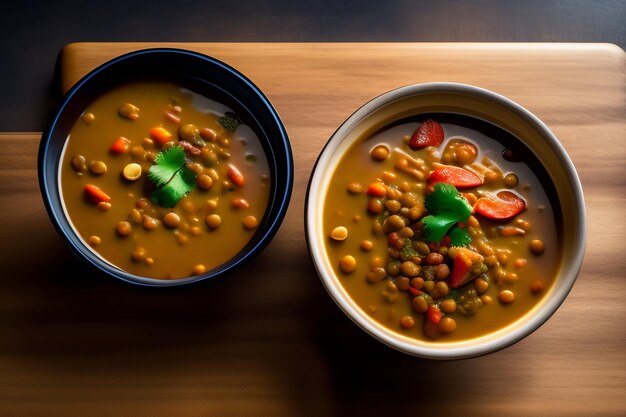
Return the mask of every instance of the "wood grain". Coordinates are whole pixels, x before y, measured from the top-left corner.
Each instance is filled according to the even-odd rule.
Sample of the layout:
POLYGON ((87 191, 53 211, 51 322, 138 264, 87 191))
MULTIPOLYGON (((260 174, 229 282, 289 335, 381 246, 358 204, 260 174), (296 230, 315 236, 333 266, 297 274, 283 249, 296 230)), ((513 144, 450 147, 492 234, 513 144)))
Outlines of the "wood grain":
MULTIPOLYGON (((140 414, 160 416, 239 415, 277 416, 336 415, 398 415, 417 414, 502 416, 623 416, 626 412, 626 332, 623 320, 626 291, 624 250, 626 190, 624 52, 609 45, 467 44, 195 44, 186 46, 222 59, 247 75, 266 93, 286 123, 296 160, 294 194, 283 227, 268 248, 238 274, 219 281, 165 291, 137 288, 97 275, 74 258, 48 221, 39 192, 35 168, 39 134, 0 134, 0 198, 3 286, 0 292, 0 416, 135 416, 140 414), (410 357, 387 348, 357 328, 332 302, 316 275, 307 254, 302 221, 305 188, 315 158, 336 127, 361 104, 386 90, 410 83, 439 80, 464 82, 492 89, 524 105, 549 125, 573 159, 583 183, 588 214, 587 254, 576 285, 563 305, 543 327, 514 346, 480 358, 449 362, 436 362, 410 357)), ((63 51, 63 73, 66 87, 103 60, 146 44, 74 44, 63 51)))

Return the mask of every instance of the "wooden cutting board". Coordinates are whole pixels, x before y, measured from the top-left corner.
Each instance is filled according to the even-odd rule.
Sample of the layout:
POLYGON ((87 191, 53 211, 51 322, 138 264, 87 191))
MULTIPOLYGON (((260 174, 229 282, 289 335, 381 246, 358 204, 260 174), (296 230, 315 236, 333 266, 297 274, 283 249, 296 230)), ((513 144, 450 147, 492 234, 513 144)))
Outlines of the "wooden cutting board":
POLYGON ((625 238, 626 177, 624 51, 609 44, 523 44, 311 43, 95 44, 83 43, 66 46, 61 55, 61 88, 66 89, 96 65, 122 53, 140 48, 170 46, 191 49, 216 57, 244 73, 265 92, 284 120, 294 149, 296 172, 292 202, 281 230, 266 251, 234 277, 190 287, 162 290, 137 288, 98 276, 77 261, 50 225, 39 192, 35 170, 39 134, 0 134, 0 195, 2 286, 0 293, 0 416, 138 416, 254 415, 263 416, 349 415, 582 416, 622 416, 626 414, 625 238), (588 212, 588 245, 582 271, 570 296, 545 326, 512 347, 480 358, 450 362, 436 362, 410 357, 389 349, 357 328, 332 302, 317 277, 307 254, 302 223, 305 189, 314 160, 334 129, 364 102, 392 88, 425 81, 455 81, 485 87, 519 102, 548 124, 570 154, 582 180, 588 212))

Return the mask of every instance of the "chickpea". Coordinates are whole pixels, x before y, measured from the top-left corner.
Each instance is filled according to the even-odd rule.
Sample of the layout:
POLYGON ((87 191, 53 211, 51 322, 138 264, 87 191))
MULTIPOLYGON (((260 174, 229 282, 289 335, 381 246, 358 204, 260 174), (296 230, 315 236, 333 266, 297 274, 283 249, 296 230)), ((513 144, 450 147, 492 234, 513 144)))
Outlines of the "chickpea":
POLYGON ((384 206, 382 200, 377 198, 371 198, 368 203, 368 211, 369 211, 374 214, 379 214, 383 212, 384 208, 384 206))
POLYGON ((385 262, 383 258, 378 256, 375 256, 370 262, 370 266, 371 268, 380 267, 382 268, 385 264, 385 262))
POLYGON ((545 249, 545 246, 542 240, 538 239, 532 239, 529 244, 529 248, 532 253, 536 255, 540 255, 544 253, 545 249))
POLYGON ((480 294, 484 293, 488 288, 489 287, 489 283, 485 280, 481 278, 478 278, 474 280, 474 286, 477 293, 480 294))
POLYGON ((364 251, 371 251, 373 248, 373 244, 371 241, 367 240, 363 240, 360 245, 360 248, 364 251))
POLYGON ((434 267, 434 271, 435 277, 438 280, 442 280, 446 278, 449 275, 450 271, 448 265, 442 263, 434 267))
POLYGON ((419 313, 424 313, 426 312, 428 308, 428 304, 425 298, 423 297, 418 296, 413 299, 412 304, 415 311, 419 313))
POLYGON ((143 220, 143 225, 144 229, 149 230, 153 230, 157 228, 159 220, 149 216, 145 216, 143 220))
POLYGON ((477 154, 477 150, 475 146, 471 144, 467 143, 463 143, 456 146, 456 159, 459 164, 463 165, 467 165, 471 164, 476 160, 477 154))
POLYGON ((126 221, 119 221, 116 227, 116 231, 118 235, 122 237, 126 237, 130 235, 132 231, 132 227, 130 223, 126 221))
POLYGON ((172 228, 177 228, 180 223, 180 219, 179 215, 173 212, 168 212, 163 218, 163 222, 167 227, 172 228))
POLYGON ((456 304, 455 300, 454 300, 450 298, 441 302, 440 307, 441 305, 441 310, 445 313, 450 314, 455 312, 457 307, 456 304))
POLYGON ((386 270, 389 275, 394 277, 399 275, 401 271, 400 270, 400 266, 401 265, 396 262, 389 262, 387 265, 386 270))
POLYGON ((217 136, 217 135, 215 131, 211 129, 207 128, 203 128, 199 130, 200 137, 201 136, 204 140, 214 142, 217 136))
POLYGON ((444 281, 439 281, 434 285, 434 289, 440 297, 437 298, 441 298, 447 296, 449 292, 449 288, 447 283, 444 281))
POLYGON ((120 116, 129 120, 136 120, 139 118, 139 114, 140 110, 139 108, 130 103, 124 103, 119 106, 118 111, 119 116, 120 116))
POLYGON ((147 265, 150 265, 154 264, 154 259, 151 257, 147 257, 144 261, 147 265))
POLYGON ((410 261, 405 261, 400 265, 400 269, 403 275, 404 275, 411 278, 418 276, 421 268, 414 263, 410 261))
POLYGON ((340 268, 344 273, 349 274, 355 271, 357 264, 356 260, 353 256, 349 255, 346 255, 341 259, 340 264, 340 268))
POLYGON ((98 236, 93 235, 89 237, 88 240, 89 245, 93 247, 97 246, 101 244, 101 238, 98 236))
POLYGON ((86 159, 83 155, 77 154, 72 157, 71 161, 71 165, 73 169, 77 172, 83 172, 87 170, 87 163, 86 159))
POLYGON ((391 215, 384 220, 383 225, 383 231, 386 233, 396 232, 400 230, 405 227, 405 222, 400 216, 396 215, 391 215))
POLYGON ((131 221, 136 224, 141 224, 143 220, 143 216, 141 212, 138 209, 134 208, 136 209, 132 209, 129 216, 131 221))
POLYGON ((424 256, 428 255, 430 253, 430 249, 426 243, 422 241, 419 241, 414 244, 415 251, 416 250, 420 255, 424 256))
POLYGON ((96 160, 96 161, 91 162, 90 167, 89 165, 90 172, 94 175, 102 175, 106 173, 107 171, 107 166, 104 162, 96 160))
POLYGON ((372 282, 378 282, 385 278, 387 276, 387 272, 383 268, 379 267, 378 267, 371 269, 366 275, 366 277, 367 281, 372 282))
POLYGON ((191 142, 195 141, 196 137, 199 137, 201 131, 193 124, 185 124, 180 126, 178 130, 178 135, 179 139, 184 141, 191 142))
POLYGON ((484 175, 484 179, 485 183, 492 184, 496 182, 500 179, 500 175, 498 172, 494 171, 487 171, 484 175))
POLYGON ((211 211, 217 208, 218 204, 218 200, 216 199, 211 199, 206 201, 206 208, 211 211))
POLYGON ((407 291, 410 287, 410 282, 409 278, 402 276, 396 278, 395 283, 398 290, 403 291, 407 291))
POLYGON ((514 262, 514 266, 519 269, 523 268, 526 264, 527 262, 525 258, 516 258, 514 262))
POLYGON ((435 286, 435 282, 433 281, 425 281, 422 288, 423 288, 423 290, 429 293, 433 291, 435 286))
POLYGON ((245 229, 250 230, 251 230, 255 229, 258 225, 258 221, 256 217, 251 215, 244 217, 242 223, 245 229))
POLYGON ((404 227, 398 232, 401 237, 405 238, 409 238, 413 237, 414 234, 413 230, 409 227, 404 227))
POLYGON ((512 291, 508 290, 503 290, 499 292, 498 297, 499 301, 502 303, 508 304, 514 302, 516 297, 515 298, 515 294, 512 291))
POLYGON ((381 161, 386 160, 389 156, 390 152, 388 147, 384 145, 377 145, 371 150, 370 154, 373 160, 377 161, 381 161))
POLYGON ((205 266, 201 264, 198 264, 193 267, 193 273, 194 275, 198 275, 203 273, 206 271, 206 267, 205 266))
POLYGON ((360 184, 356 182, 350 182, 348 185, 347 189, 350 193, 354 194, 358 194, 363 192, 363 186, 360 184))
POLYGON ((105 212, 110 210, 112 206, 110 202, 99 202, 97 206, 98 210, 102 212, 105 212))
POLYGON ((410 284, 413 287, 417 289, 422 289, 422 288, 424 284, 424 279, 420 277, 418 277, 411 279, 410 284))
POLYGON ((196 181, 199 188, 203 190, 208 190, 213 186, 214 182, 212 178, 209 175, 205 174, 201 174, 197 177, 196 181))
POLYGON ((441 264, 443 261, 443 255, 440 254, 435 252, 431 252, 433 253, 429 253, 425 258, 424 261, 427 265, 431 265, 435 266, 441 264))
POLYGON ((415 324, 415 320, 410 316, 406 315, 408 316, 405 316, 401 317, 400 322, 400 324, 403 328, 408 329, 412 328, 415 324))
POLYGON ((341 241, 345 240, 348 236, 348 231, 346 227, 342 226, 337 226, 339 227, 336 227, 331 231, 330 236, 333 240, 337 241, 341 241))
POLYGON ((438 330, 443 334, 449 334, 453 332, 456 328, 456 321, 453 319, 449 317, 443 317, 440 321, 438 325, 438 330))
POLYGON ((505 175, 503 180, 505 185, 509 188, 513 188, 518 185, 519 181, 519 180, 516 174, 512 173, 507 173, 509 174, 505 175))
POLYGON ((89 112, 88 113, 84 113, 81 117, 81 121, 87 126, 88 126, 95 121, 95 116, 93 113, 89 112))
POLYGON ((220 225, 222 221, 220 216, 216 214, 210 214, 212 215, 208 215, 205 219, 205 221, 208 227, 213 230, 218 228, 220 225))
POLYGON ((542 292, 544 288, 544 285, 542 281, 540 280, 536 280, 531 284, 530 289, 531 292, 536 294, 542 292))
POLYGON ((147 255, 146 252, 145 248, 141 247, 142 246, 138 246, 133 249, 133 250, 131 254, 131 257, 133 261, 140 262, 145 260, 147 255))
POLYGON ((397 213, 401 208, 401 204, 399 201, 395 200, 386 200, 385 205, 386 209, 391 213, 397 213))

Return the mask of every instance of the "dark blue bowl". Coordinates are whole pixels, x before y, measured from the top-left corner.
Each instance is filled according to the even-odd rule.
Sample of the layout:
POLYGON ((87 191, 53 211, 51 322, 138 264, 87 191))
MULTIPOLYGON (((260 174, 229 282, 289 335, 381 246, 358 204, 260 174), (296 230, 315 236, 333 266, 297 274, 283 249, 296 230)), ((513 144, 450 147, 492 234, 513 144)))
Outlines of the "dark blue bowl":
POLYGON ((178 49, 147 49, 126 54, 101 65, 76 83, 66 95, 41 138, 38 159, 38 172, 40 188, 47 211, 56 229, 79 258, 106 274, 130 283, 148 286, 172 286, 191 283, 221 276, 238 268, 265 248, 280 227, 288 206, 293 183, 293 158, 287 134, 279 115, 264 94, 246 77, 231 67, 213 58, 194 52, 178 49), (72 127, 89 103, 109 89, 134 80, 143 80, 149 78, 175 82, 229 106, 258 136, 266 153, 271 173, 272 183, 267 210, 252 240, 231 260, 201 275, 173 280, 162 280, 143 277, 128 273, 106 262, 93 251, 78 237, 63 210, 58 178, 59 165, 64 144, 72 127))

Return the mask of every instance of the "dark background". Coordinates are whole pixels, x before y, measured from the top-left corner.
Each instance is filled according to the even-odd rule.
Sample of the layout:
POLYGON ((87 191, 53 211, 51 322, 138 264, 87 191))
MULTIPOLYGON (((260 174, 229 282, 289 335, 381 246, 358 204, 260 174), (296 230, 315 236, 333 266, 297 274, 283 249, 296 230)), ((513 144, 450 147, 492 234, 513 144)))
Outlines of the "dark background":
POLYGON ((0 8, 0 101, 3 105, 0 115, 0 131, 41 131, 59 99, 59 88, 54 78, 55 63, 60 50, 67 43, 85 41, 182 41, 205 42, 221 41, 326 42, 382 41, 407 42, 464 42, 468 41, 511 42, 611 42, 624 48, 626 44, 626 0, 587 1, 583 0, 553 1, 481 0, 477 1, 443 0, 434 1, 398 0, 333 1, 321 0, 312 2, 277 0, 244 1, 240 0, 210 0, 200 1, 178 0, 159 1, 141 0, 70 0, 60 1, 8 0, 0 8))

